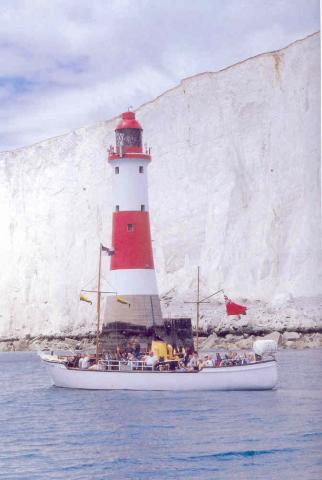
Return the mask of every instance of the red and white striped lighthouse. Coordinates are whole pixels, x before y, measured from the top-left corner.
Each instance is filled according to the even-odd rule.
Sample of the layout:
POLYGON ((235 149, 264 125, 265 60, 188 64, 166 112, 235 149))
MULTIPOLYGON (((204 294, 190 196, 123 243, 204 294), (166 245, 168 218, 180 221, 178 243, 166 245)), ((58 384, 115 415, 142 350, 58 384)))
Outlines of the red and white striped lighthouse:
POLYGON ((120 296, 129 303, 130 307, 119 302, 116 296, 109 296, 107 300, 104 322, 105 326, 114 323, 121 323, 147 328, 163 325, 154 265, 150 230, 147 170, 151 160, 150 151, 142 149, 142 128, 136 119, 133 112, 129 111, 122 114, 122 118, 116 128, 116 149, 110 148, 108 158, 110 164, 113 169, 113 203, 114 207, 112 227, 112 246, 115 253, 111 256, 110 267, 110 283, 120 296))

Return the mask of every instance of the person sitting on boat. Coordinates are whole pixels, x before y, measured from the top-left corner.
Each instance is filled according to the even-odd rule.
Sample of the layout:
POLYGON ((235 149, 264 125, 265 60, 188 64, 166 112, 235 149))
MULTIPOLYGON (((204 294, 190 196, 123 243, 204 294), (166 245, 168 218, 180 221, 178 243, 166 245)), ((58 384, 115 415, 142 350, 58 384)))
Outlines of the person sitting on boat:
POLYGON ((167 358, 168 360, 172 360, 174 358, 173 351, 173 346, 171 344, 167 344, 166 348, 167 350, 167 358))
POLYGON ((128 353, 127 358, 127 363, 126 361, 127 366, 131 368, 132 369, 137 366, 137 359, 134 355, 133 353, 128 353))
POLYGON ((211 355, 205 355, 203 360, 201 364, 202 367, 213 367, 213 361, 211 355))
POLYGON ((120 361, 121 359, 122 361, 122 354, 121 350, 119 346, 117 346, 116 350, 115 359, 120 361))
POLYGON ((247 355, 247 357, 248 363, 254 363, 255 361, 255 357, 253 353, 248 352, 246 355, 247 355))
POLYGON ((104 362, 100 361, 97 363, 95 363, 88 368, 88 370, 92 370, 105 371, 106 369, 105 364, 104 366, 104 362))
POLYGON ((243 365, 242 364, 242 358, 240 354, 237 354, 235 361, 235 363, 233 363, 237 366, 243 365))
POLYGON ((244 353, 242 357, 242 360, 241 365, 246 365, 248 364, 248 360, 246 354, 244 353))
POLYGON ((180 360, 177 365, 177 371, 184 372, 188 371, 187 370, 187 369, 183 361, 184 360, 180 360))
POLYGON ((88 355, 85 355, 83 359, 82 366, 81 368, 84 369, 88 369, 90 365, 90 357, 89 359, 88 355))
POLYGON ((153 369, 154 369, 154 367, 158 361, 158 357, 154 355, 155 354, 151 351, 148 356, 145 357, 145 363, 146 367, 153 369))
POLYGON ((79 359, 77 356, 72 356, 70 357, 66 357, 66 363, 65 363, 68 368, 76 368, 78 367, 79 359))
POLYGON ((183 359, 185 366, 187 366, 190 360, 190 358, 189 349, 183 348, 183 359))
POLYGON ((221 367, 222 366, 226 367, 230 365, 230 362, 229 355, 226 353, 223 358, 221 363, 221 367))
POLYGON ((128 353, 124 351, 121 355, 121 360, 123 363, 127 363, 129 356, 133 356, 133 354, 132 353, 128 353))
POLYGON ((185 351, 183 346, 179 346, 178 349, 177 354, 180 360, 184 360, 185 355, 185 351))
POLYGON ((139 342, 138 341, 135 345, 134 354, 135 358, 139 360, 141 355, 141 347, 139 342))
POLYGON ((229 352, 229 366, 233 366, 236 365, 237 353, 236 351, 231 351, 233 352, 229 352))
POLYGON ((220 367, 222 362, 222 358, 219 352, 217 352, 216 355, 216 359, 214 361, 214 365, 216 368, 220 367))
POLYGON ((84 355, 81 355, 79 358, 78 364, 78 368, 82 369, 83 367, 83 363, 84 355))
POLYGON ((199 361, 198 354, 195 350, 187 366, 189 370, 199 370, 199 361))
POLYGON ((88 368, 89 364, 88 363, 88 359, 89 361, 88 357, 83 354, 80 358, 78 364, 78 366, 81 370, 82 369, 88 368), (85 360, 86 358, 86 362, 85 360))

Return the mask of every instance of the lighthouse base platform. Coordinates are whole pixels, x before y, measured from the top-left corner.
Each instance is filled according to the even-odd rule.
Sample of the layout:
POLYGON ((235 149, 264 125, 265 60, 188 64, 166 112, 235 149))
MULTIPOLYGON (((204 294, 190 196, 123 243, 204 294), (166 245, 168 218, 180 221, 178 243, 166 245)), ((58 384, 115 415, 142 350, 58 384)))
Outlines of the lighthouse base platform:
POLYGON ((160 304, 160 300, 158 295, 144 295, 122 295, 122 301, 127 302, 125 303, 120 302, 117 296, 109 296, 107 299, 104 315, 104 324, 120 323, 147 328, 163 326, 163 322, 160 304))
POLYGON ((126 348, 127 346, 139 343, 142 349, 147 349, 151 343, 153 339, 157 338, 178 347, 183 346, 193 348, 193 335, 191 322, 191 318, 177 318, 173 319, 163 319, 161 324, 149 327, 146 327, 125 322, 109 322, 103 325, 102 331, 100 337, 100 350, 103 352, 113 352, 118 347, 126 348))

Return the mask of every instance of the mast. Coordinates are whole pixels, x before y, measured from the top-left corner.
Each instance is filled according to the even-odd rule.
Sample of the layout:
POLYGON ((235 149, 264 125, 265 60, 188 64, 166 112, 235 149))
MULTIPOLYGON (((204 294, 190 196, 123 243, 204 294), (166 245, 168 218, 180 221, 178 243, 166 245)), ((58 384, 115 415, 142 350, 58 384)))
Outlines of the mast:
POLYGON ((198 354, 199 346, 199 331, 200 311, 200 304, 206 303, 210 303, 209 299, 221 292, 223 292, 223 289, 221 289, 204 298, 200 299, 200 266, 198 266, 197 269, 197 297, 196 301, 192 302, 188 301, 183 302, 186 304, 196 304, 196 350, 198 354))
POLYGON ((96 337, 96 364, 98 364, 99 358, 99 343, 100 323, 100 308, 101 294, 100 290, 101 272, 101 259, 102 249, 102 245, 100 242, 99 253, 99 261, 98 276, 97 297, 97 316, 96 337))
POLYGON ((196 312, 196 350, 198 354, 199 342, 199 324, 200 310, 199 305, 200 307, 200 268, 198 265, 197 270, 197 293, 196 312))

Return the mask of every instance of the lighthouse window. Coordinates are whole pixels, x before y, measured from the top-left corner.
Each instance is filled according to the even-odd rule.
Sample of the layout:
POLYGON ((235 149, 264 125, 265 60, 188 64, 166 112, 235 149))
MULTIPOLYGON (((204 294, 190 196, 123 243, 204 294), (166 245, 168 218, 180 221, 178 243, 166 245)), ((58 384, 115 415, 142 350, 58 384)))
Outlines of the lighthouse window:
POLYGON ((141 211, 145 211, 145 205, 142 204, 141 207, 141 211))
POLYGON ((144 167, 143 166, 139 166, 139 173, 143 173, 144 171, 144 167))
POLYGON ((127 231, 131 232, 132 230, 133 232, 134 228, 133 224, 127 224, 127 231))
POLYGON ((116 205, 115 207, 115 211, 117 211, 118 213, 119 209, 119 205, 116 205))
POLYGON ((115 174, 119 174, 119 167, 117 167, 119 166, 115 167, 115 174))

